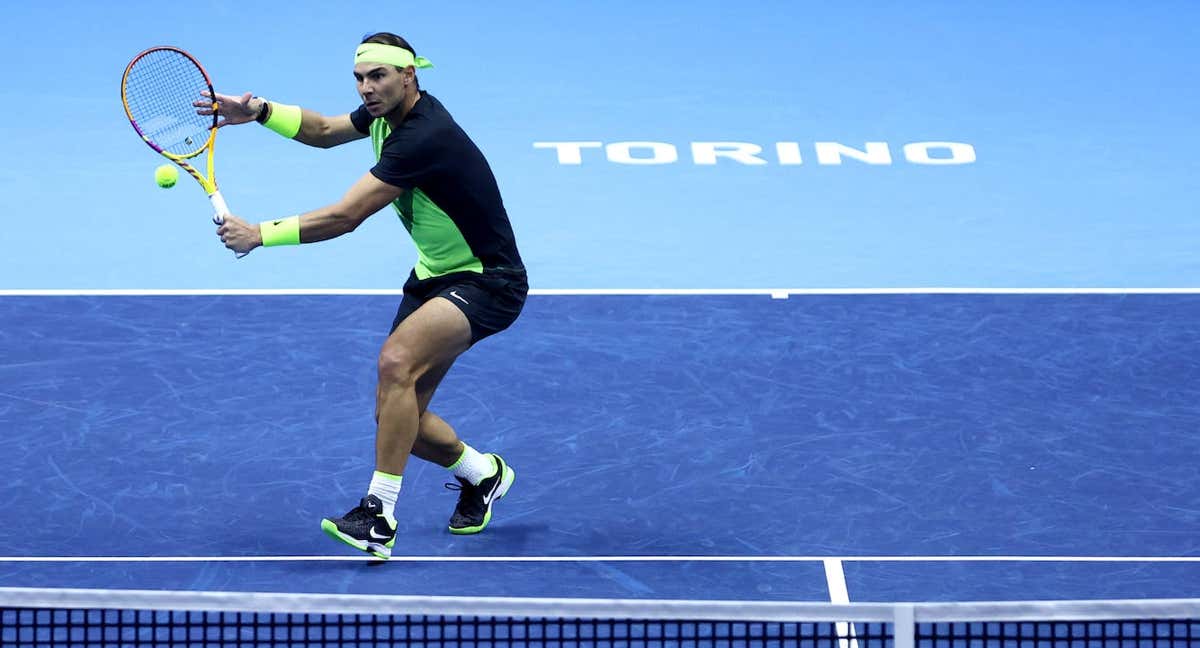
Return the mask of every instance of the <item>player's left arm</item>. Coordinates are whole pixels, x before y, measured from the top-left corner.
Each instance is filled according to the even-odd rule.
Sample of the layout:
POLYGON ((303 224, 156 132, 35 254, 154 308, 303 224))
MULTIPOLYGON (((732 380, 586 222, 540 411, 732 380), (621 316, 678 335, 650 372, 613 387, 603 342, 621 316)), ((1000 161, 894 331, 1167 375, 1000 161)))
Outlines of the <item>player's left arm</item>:
MULTIPOLYGON (((405 189, 383 182, 369 172, 353 185, 338 203, 301 214, 295 218, 299 228, 297 240, 291 242, 310 243, 331 239, 353 231, 371 215, 381 210, 404 193, 405 189)), ((263 234, 281 227, 288 228, 291 224, 290 219, 279 219, 258 224, 251 224, 237 216, 229 215, 216 231, 226 247, 237 252, 247 252, 263 244, 263 234)))

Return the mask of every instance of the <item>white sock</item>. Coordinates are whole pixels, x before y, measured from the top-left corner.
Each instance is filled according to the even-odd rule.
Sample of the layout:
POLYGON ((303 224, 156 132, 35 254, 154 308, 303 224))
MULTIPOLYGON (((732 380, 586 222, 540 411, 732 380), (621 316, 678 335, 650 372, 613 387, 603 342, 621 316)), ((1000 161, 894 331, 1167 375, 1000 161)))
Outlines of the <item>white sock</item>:
POLYGON ((394 511, 402 483, 402 476, 394 475, 375 470, 368 491, 368 495, 374 495, 379 498, 383 506, 383 511, 388 520, 395 520, 394 511))
POLYGON ((464 450, 458 461, 449 467, 454 475, 463 479, 474 485, 478 485, 482 480, 495 474, 498 468, 493 457, 480 453, 470 446, 464 443, 464 450))

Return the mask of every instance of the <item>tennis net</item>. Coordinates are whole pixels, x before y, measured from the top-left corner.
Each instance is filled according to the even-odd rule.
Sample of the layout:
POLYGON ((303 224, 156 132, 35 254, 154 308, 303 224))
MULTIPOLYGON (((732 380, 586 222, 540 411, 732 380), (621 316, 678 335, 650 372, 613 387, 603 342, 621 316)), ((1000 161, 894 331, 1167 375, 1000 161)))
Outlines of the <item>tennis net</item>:
POLYGON ((64 589, 0 588, 0 646, 257 646, 398 646, 416 648, 1181 648, 1200 647, 1200 600, 1074 601, 983 603, 863 603, 844 604, 772 602, 441 597, 64 589))

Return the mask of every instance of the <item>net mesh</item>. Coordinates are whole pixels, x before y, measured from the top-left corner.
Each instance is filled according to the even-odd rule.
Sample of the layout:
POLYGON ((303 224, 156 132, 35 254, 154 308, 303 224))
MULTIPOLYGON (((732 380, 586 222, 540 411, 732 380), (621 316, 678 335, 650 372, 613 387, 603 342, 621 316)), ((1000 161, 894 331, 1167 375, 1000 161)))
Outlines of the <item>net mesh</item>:
POLYGON ((201 150, 215 125, 215 116, 202 116, 197 114, 192 102, 202 99, 201 91, 213 91, 204 73, 191 58, 175 50, 159 49, 148 52, 133 63, 125 76, 123 94, 134 127, 157 147, 174 155, 189 156, 201 150))
POLYGON ((447 597, 335 596, 271 594, 139 592, 132 596, 118 590, 72 590, 66 598, 46 589, 41 592, 0 588, 0 646, 343 646, 404 646, 417 648, 913 648, 1200 648, 1200 601, 1146 602, 1057 602, 1038 604, 860 604, 840 605, 683 601, 589 601, 581 599, 474 599, 447 597), (442 608, 450 614, 430 612, 442 608))
POLYGON ((960 623, 925 623, 916 625, 915 645, 930 648, 945 646, 966 646, 984 648, 1024 647, 1035 648, 1107 648, 1162 648, 1200 646, 1200 620, 1152 620, 1114 619, 1106 621, 1072 621, 960 623))
MULTIPOLYGON (((831 623, 736 622, 679 620, 585 619, 389 615, 259 614, 254 613, 105 610, 22 610, 6 610, 1 640, 4 645, 23 646, 53 645, 60 646, 409 646, 416 648, 715 648, 788 647, 837 648, 848 645, 848 638, 831 623)), ((891 646, 890 634, 885 624, 864 624, 856 629, 855 645, 863 648, 891 646)))

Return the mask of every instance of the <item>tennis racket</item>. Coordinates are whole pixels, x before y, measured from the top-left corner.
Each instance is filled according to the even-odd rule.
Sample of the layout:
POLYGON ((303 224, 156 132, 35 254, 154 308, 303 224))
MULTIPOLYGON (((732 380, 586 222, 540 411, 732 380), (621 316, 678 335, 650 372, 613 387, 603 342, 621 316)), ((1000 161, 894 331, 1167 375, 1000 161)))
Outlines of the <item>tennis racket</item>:
POLYGON ((136 55, 126 68, 121 83, 122 101, 129 121, 142 140, 154 150, 182 168, 198 182, 207 194, 215 211, 213 222, 219 225, 230 212, 217 187, 214 171, 214 153, 218 119, 216 97, 210 77, 195 58, 180 48, 161 46, 148 49, 136 55), (208 116, 197 115, 194 103, 202 91, 206 91, 213 102, 213 114, 208 116), (206 153, 206 171, 203 175, 188 160, 200 163, 199 156, 206 153))

